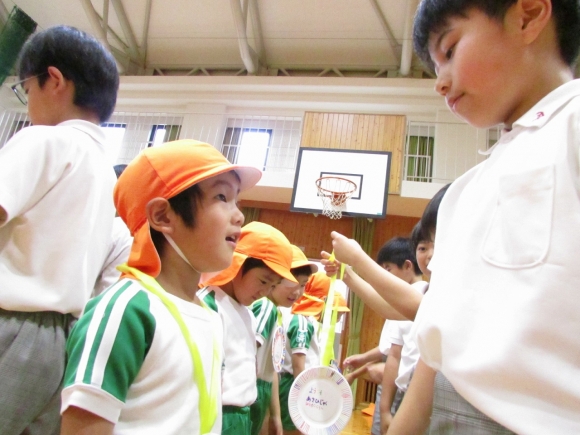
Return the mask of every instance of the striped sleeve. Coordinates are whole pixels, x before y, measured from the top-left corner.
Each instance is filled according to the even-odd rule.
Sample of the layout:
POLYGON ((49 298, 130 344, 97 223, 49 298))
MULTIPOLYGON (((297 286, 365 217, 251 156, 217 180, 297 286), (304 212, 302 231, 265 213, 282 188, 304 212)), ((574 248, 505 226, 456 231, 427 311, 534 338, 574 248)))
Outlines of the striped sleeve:
POLYGON ((290 321, 288 328, 287 335, 292 353, 303 353, 309 348, 314 332, 314 327, 303 315, 295 314, 290 321))
POLYGON ((278 313, 275 304, 265 297, 258 300, 250 306, 256 320, 256 339, 262 344, 269 339, 276 326, 278 313))
POLYGON ((205 287, 205 288, 198 290, 197 294, 198 298, 202 301, 211 309, 217 313, 218 311, 218 307, 215 298, 215 291, 211 290, 210 291, 208 287, 205 287))
POLYGON ((80 407, 114 423, 118 420, 120 412, 130 387, 138 374, 154 338, 156 322, 150 311, 150 296, 135 282, 123 279, 100 296, 89 302, 84 313, 75 324, 67 341, 67 363, 64 382, 62 412, 71 404, 80 407))

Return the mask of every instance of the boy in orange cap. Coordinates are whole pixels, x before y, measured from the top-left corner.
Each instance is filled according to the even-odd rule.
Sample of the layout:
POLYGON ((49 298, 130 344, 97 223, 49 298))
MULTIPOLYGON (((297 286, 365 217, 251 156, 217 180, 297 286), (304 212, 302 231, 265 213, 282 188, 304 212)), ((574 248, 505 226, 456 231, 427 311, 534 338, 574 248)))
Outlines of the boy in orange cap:
MULTIPOLYGON (((312 367, 319 366, 322 352, 318 338, 318 334, 320 325, 319 320, 323 313, 325 302, 331 286, 331 279, 323 272, 318 272, 311 275, 304 289, 304 293, 293 305, 291 309, 281 308, 283 326, 286 332, 286 355, 290 356, 285 358, 279 382, 279 396, 282 424, 285 435, 297 435, 301 433, 294 424, 290 416, 288 401, 291 386, 297 376, 303 371, 312 367)), ((333 304, 339 311, 348 311, 346 302, 339 293, 335 291, 333 304)))
POLYGON ((72 331, 67 343, 68 362, 62 395, 62 434, 176 434, 203 434, 221 431, 220 375, 223 358, 222 327, 217 316, 196 298, 200 274, 229 267, 244 219, 236 204, 239 191, 253 186, 262 175, 257 169, 232 165, 212 146, 196 141, 184 140, 145 150, 130 163, 119 179, 114 192, 115 206, 134 238, 128 264, 121 266, 123 278, 88 304, 72 331))
POLYGON ((277 307, 291 307, 302 295, 309 277, 318 270, 317 265, 309 260, 298 246, 292 245, 293 256, 292 260, 291 271, 298 283, 289 283, 285 280, 276 286, 269 295, 258 300, 250 305, 257 322, 257 327, 255 336, 258 348, 257 356, 258 378, 257 387, 258 398, 250 407, 252 426, 252 435, 258 435, 270 408, 269 426, 271 429, 270 433, 280 433, 282 429, 278 391, 278 377, 276 373, 281 371, 281 366, 284 356, 284 330, 282 326, 282 316, 277 307))
POLYGON ((222 392, 223 416, 222 435, 250 435, 251 431, 250 406, 257 398, 255 319, 248 306, 268 293, 284 279, 297 283, 291 272, 292 260, 292 250, 290 242, 280 231, 269 225, 258 222, 253 222, 243 227, 234 255, 231 266, 214 277, 203 282, 207 286, 198 292, 198 296, 219 314, 223 325, 224 335, 225 359, 222 377, 222 392))

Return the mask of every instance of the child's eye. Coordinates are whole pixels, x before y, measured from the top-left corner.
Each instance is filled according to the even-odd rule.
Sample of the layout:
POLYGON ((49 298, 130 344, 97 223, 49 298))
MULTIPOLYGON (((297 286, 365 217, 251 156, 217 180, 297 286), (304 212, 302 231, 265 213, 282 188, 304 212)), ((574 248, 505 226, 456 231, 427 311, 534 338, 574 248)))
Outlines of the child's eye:
POLYGON ((445 58, 449 60, 452 56, 455 45, 453 45, 447 50, 445 54, 445 58))
POLYGON ((217 197, 219 200, 226 202, 227 200, 226 196, 223 194, 218 194, 217 197))

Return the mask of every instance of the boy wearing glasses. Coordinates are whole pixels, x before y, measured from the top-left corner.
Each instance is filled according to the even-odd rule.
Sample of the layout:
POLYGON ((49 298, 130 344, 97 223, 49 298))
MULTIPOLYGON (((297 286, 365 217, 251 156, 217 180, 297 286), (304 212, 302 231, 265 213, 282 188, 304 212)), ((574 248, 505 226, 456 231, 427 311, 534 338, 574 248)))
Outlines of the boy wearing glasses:
POLYGON ((98 125, 109 118, 115 105, 119 80, 115 60, 96 39, 74 28, 57 26, 33 35, 22 49, 19 62, 20 82, 12 88, 19 91, 21 101, 28 104, 28 114, 33 125, 17 133, 0 151, 0 303, 0 434, 54 434, 59 432, 60 391, 65 361, 65 342, 72 324, 85 305, 104 261, 115 215, 112 196, 115 176, 105 154, 105 136, 98 125))

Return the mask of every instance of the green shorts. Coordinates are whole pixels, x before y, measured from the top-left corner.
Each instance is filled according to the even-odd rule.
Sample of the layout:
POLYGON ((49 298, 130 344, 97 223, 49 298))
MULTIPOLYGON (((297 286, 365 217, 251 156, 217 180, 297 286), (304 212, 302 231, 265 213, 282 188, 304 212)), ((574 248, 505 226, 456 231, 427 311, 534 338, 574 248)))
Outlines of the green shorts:
POLYGON ((222 407, 223 416, 222 414, 222 435, 251 435, 250 406, 241 407, 226 405, 222 407))
POLYGON ((279 383, 279 393, 281 418, 283 429, 287 431, 292 431, 297 429, 292 420, 290 416, 288 404, 288 400, 291 387, 294 381, 294 376, 289 373, 282 373, 279 383))
POLYGON ((251 435, 258 435, 263 423, 271 402, 272 388, 272 383, 258 378, 257 383, 257 399, 250 407, 250 417, 252 425, 251 435))

